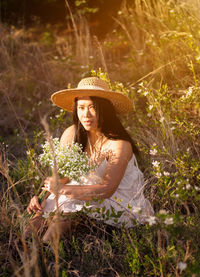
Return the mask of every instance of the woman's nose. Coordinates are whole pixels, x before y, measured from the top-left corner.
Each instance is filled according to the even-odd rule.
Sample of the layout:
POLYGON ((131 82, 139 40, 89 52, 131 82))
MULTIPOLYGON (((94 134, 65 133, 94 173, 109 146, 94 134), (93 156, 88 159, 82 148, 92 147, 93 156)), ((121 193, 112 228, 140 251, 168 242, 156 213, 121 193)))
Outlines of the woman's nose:
POLYGON ((84 112, 84 116, 87 117, 89 114, 90 116, 90 112, 89 108, 85 108, 84 112))

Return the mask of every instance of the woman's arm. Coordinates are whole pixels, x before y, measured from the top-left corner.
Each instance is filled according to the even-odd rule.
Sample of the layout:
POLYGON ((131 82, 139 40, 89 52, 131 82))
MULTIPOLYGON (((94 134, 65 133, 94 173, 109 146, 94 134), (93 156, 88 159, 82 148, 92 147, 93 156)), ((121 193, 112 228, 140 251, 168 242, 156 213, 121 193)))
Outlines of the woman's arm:
MULTIPOLYGON (((132 148, 129 142, 120 140, 116 140, 118 141, 113 141, 111 147, 107 165, 101 184, 89 185, 70 185, 58 184, 58 193, 61 194, 67 195, 69 198, 83 200, 91 200, 95 198, 102 199, 111 197, 116 190, 120 183, 120 182, 124 175, 128 163, 132 156, 132 148)), ((52 192, 53 184, 50 184, 50 188, 48 189, 44 187, 43 189, 47 190, 52 192)))
POLYGON ((61 146, 65 146, 67 144, 72 144, 74 139, 75 133, 75 125, 71 125, 73 126, 68 127, 63 133, 60 140, 60 144, 61 146))

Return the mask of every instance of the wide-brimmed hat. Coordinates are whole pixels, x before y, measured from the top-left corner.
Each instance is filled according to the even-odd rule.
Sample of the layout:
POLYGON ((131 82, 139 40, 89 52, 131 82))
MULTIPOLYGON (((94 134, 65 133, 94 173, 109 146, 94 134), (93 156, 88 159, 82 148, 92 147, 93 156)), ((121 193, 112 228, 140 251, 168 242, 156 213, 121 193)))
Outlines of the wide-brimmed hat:
POLYGON ((93 96, 104 98, 110 100, 114 106, 117 113, 122 114, 130 112, 132 109, 132 103, 130 99, 125 95, 120 92, 115 92, 110 90, 109 87, 106 82, 101 79, 97 77, 87 77, 89 78, 85 78, 80 81, 77 88, 67 89, 61 90, 54 93, 51 97, 52 102, 56 105, 72 113, 73 109, 74 100, 76 97, 93 96))

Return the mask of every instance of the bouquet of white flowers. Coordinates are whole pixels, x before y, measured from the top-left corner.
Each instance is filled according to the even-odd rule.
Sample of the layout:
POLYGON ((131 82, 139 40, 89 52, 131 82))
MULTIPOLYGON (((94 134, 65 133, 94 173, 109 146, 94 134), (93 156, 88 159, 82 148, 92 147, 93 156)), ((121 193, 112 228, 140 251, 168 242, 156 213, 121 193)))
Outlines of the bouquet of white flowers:
POLYGON ((43 149, 43 153, 39 155, 39 160, 42 166, 47 167, 53 168, 54 166, 54 157, 56 161, 58 174, 60 178, 66 177, 66 176, 70 178, 71 180, 80 181, 80 177, 84 175, 87 175, 90 170, 94 168, 94 166, 90 166, 89 159, 85 152, 82 151, 82 147, 78 143, 74 143, 71 145, 61 146, 58 138, 51 139, 53 143, 52 148, 47 140, 43 145, 42 147, 43 149))
MULTIPOLYGON (((74 143, 70 145, 61 146, 58 138, 53 138, 51 146, 48 140, 42 145, 43 153, 39 155, 38 159, 42 167, 53 169, 54 165, 54 161, 56 161, 57 168, 57 172, 60 178, 67 177, 72 181, 76 181, 72 184, 90 184, 89 180, 91 177, 87 180, 87 176, 89 172, 93 170, 95 167, 94 165, 90 165, 89 159, 85 152, 83 152, 82 147, 78 143, 74 143)), ((39 194, 38 199, 39 203, 41 203, 45 197, 48 191, 43 191, 39 194)), ((92 177, 95 174, 91 174, 92 177)), ((33 217, 30 214, 29 217, 33 217)), ((95 180, 95 178, 92 179, 95 180)))

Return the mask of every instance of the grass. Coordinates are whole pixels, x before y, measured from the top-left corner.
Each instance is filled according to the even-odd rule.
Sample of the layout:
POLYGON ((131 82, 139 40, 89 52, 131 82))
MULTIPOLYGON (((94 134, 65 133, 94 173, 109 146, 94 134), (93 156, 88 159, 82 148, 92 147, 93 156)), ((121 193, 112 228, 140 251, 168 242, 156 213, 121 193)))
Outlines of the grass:
POLYGON ((144 1, 136 0, 134 8, 124 4, 116 19, 116 28, 102 42, 91 36, 87 23, 82 17, 74 26, 76 32, 61 31, 51 26, 38 26, 29 30, 0 25, 1 35, 0 49, 1 69, 0 89, 1 93, 0 128, 1 156, 0 171, 1 175, 0 238, 0 276, 157 276, 191 276, 195 277, 200 275, 200 266, 199 251, 200 247, 199 228, 200 211, 199 207, 200 193, 200 147, 199 143, 200 125, 199 53, 199 1, 144 1), (26 242, 23 234, 24 224, 22 218, 23 212, 31 196, 38 191, 46 175, 40 170, 35 159, 40 151, 40 146, 44 139, 44 132, 39 119, 46 115, 52 135, 58 138, 72 120, 69 114, 52 106, 49 100, 51 93, 68 85, 74 87, 81 78, 89 75, 98 76, 109 81, 111 88, 119 90, 128 95, 133 101, 133 113, 122 118, 124 125, 136 141, 141 152, 140 167, 145 174, 146 186, 145 194, 153 204, 155 211, 155 218, 149 218, 149 224, 136 226, 130 230, 111 228, 102 223, 91 220, 84 214, 79 215, 80 224, 75 228, 69 238, 65 238, 52 247, 42 244, 39 237, 26 242))

